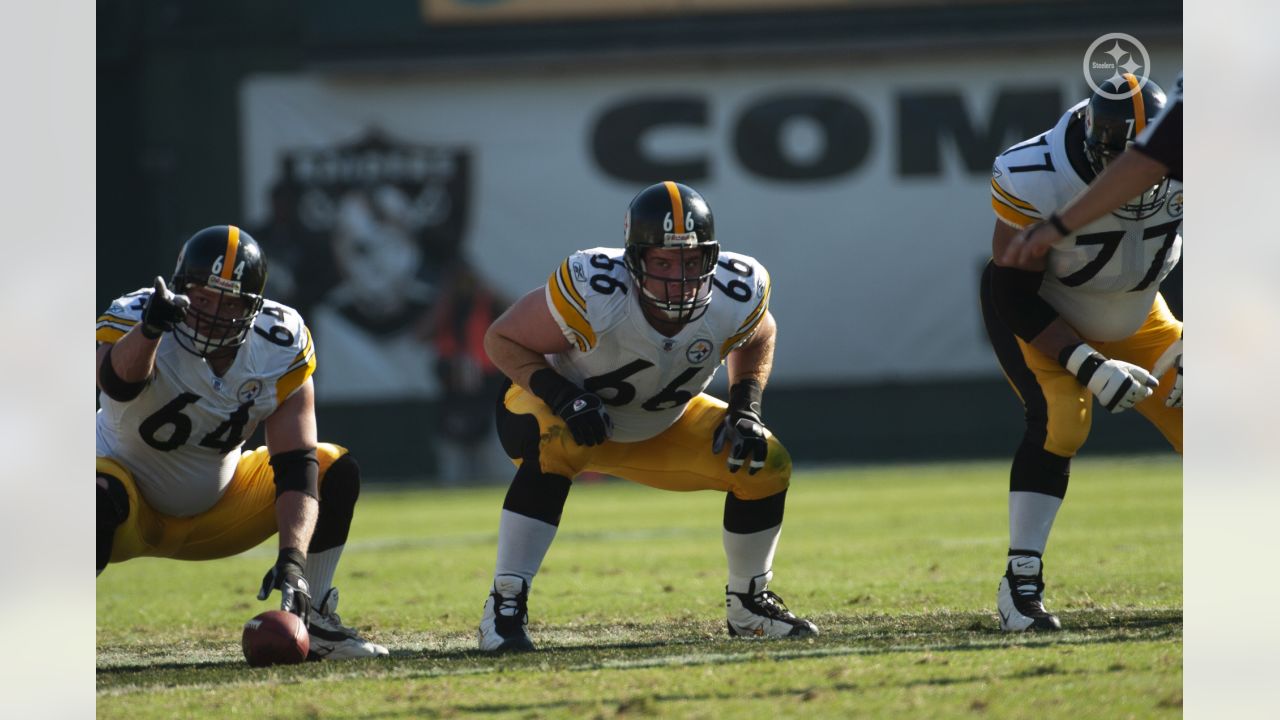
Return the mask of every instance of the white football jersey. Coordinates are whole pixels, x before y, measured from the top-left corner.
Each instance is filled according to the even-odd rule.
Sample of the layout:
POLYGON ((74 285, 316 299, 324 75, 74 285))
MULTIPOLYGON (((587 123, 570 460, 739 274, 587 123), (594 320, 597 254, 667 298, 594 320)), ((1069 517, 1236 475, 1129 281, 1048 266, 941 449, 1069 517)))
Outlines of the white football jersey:
MULTIPOLYGON (((131 471, 140 491, 153 508, 168 516, 187 517, 207 510, 217 502, 234 475, 244 439, 315 371, 315 354, 310 333, 297 311, 268 299, 233 364, 221 378, 214 374, 205 360, 181 348, 171 332, 164 334, 158 346, 155 373, 141 393, 129 402, 118 402, 99 392, 100 409, 97 414, 97 454, 115 459, 131 471)), ((97 341, 114 343, 139 322, 152 289, 146 288, 118 298, 97 321, 97 341)))
POLYGON ((552 367, 570 380, 601 397, 612 420, 614 441, 634 442, 652 438, 679 420, 689 400, 704 390, 729 352, 748 340, 767 311, 771 286, 766 269, 750 256, 725 252, 720 253, 710 305, 702 317, 684 326, 675 337, 665 337, 649 324, 635 295, 637 291, 624 262, 624 251, 619 248, 595 248, 574 253, 550 276, 545 294, 552 314, 574 347, 565 353, 546 356, 552 367))
MULTIPOLYGON (((1113 341, 1129 337, 1141 327, 1151 308, 1161 282, 1180 260, 1182 244, 1183 189, 1180 182, 1170 180, 1166 194, 1140 213, 1121 211, 1112 213, 1060 240, 1047 254, 1047 270, 1039 293, 1078 332, 1088 340, 1113 341)), ((1000 220, 1022 228, 1047 217, 1086 189, 1087 183, 1072 166, 1066 150, 1067 127, 1075 113, 1087 104, 1085 100, 1067 111, 1051 130, 1009 148, 994 160, 992 184, 992 206, 1000 220)))

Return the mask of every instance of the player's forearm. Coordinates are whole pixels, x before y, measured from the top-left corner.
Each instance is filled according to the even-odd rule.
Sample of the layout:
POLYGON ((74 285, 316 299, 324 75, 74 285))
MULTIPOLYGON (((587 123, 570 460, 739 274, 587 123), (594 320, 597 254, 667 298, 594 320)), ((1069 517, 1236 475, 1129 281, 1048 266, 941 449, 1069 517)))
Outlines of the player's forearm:
POLYGON ((299 491, 286 491, 277 498, 275 505, 280 548, 294 548, 306 554, 318 516, 318 501, 304 493, 299 491))
POLYGON ((1131 150, 1123 153, 1104 170, 1090 185, 1088 189, 1065 206, 1057 215, 1068 229, 1077 230, 1097 220, 1159 182, 1168 173, 1168 168, 1158 161, 1142 153, 1131 150))
POLYGON ((491 328, 486 334, 484 340, 485 350, 493 364, 517 385, 530 390, 530 377, 539 370, 550 367, 544 355, 529 349, 491 328))
POLYGON ((730 386, 747 379, 755 380, 763 390, 771 373, 776 340, 776 324, 771 314, 767 313, 749 342, 730 352, 726 362, 730 386))
POLYGON ((1030 344, 1037 350, 1052 359, 1057 360, 1064 348, 1081 343, 1083 340, 1074 329, 1059 316, 1051 322, 1044 330, 1031 340, 1030 344))
POLYGON ((112 346, 109 359, 116 374, 120 379, 131 383, 143 381, 150 377, 154 370, 156 354, 160 339, 151 339, 144 336, 141 331, 141 323, 131 329, 112 346))

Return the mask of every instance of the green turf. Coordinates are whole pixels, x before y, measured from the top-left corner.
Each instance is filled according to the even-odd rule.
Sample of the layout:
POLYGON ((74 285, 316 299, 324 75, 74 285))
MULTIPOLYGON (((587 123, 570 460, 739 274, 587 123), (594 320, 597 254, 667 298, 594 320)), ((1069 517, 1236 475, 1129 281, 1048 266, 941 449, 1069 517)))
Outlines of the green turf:
POLYGON ((1060 634, 1012 637, 998 633, 993 601, 1006 547, 1007 462, 880 466, 799 472, 793 479, 773 586, 795 611, 816 621, 823 634, 813 641, 733 641, 724 635, 724 563, 720 542, 721 496, 711 493, 673 494, 620 482, 577 484, 571 495, 558 536, 532 594, 530 631, 541 652, 496 658, 474 652, 474 631, 492 572, 502 489, 365 491, 337 578, 343 619, 392 649, 391 659, 256 669, 245 666, 238 647, 240 623, 269 606, 253 599, 260 578, 274 559, 273 543, 235 558, 198 564, 142 559, 111 567, 97 580, 98 713, 100 717, 504 717, 1171 717, 1182 713, 1181 469, 1175 457, 1078 461, 1046 558, 1047 600, 1068 630, 1060 634))

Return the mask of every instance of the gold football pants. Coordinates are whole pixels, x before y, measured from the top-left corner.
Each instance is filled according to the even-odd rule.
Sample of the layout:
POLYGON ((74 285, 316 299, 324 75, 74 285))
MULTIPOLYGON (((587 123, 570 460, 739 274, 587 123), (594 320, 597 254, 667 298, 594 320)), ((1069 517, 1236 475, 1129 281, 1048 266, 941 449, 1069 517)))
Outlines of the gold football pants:
MULTIPOLYGON (((1008 331, 1005 337, 992 339, 1006 377, 1027 409, 1028 424, 1044 425, 1043 449, 1061 457, 1073 457, 1089 436, 1094 403, 1092 394, 1054 359, 1047 356, 1008 331)), ((1162 296, 1157 294, 1147 318, 1137 332, 1125 339, 1109 342, 1085 340, 1105 357, 1135 364, 1150 371, 1161 354, 1182 335, 1183 324, 1171 314, 1162 296)), ((1183 408, 1169 408, 1164 404, 1176 378, 1175 367, 1159 379, 1160 385, 1154 393, 1133 408, 1156 427, 1179 454, 1183 451, 1183 408)))
MULTIPOLYGON (((503 400, 506 413, 536 419, 537 456, 542 472, 572 479, 581 472, 598 472, 661 489, 676 491, 715 490, 733 493, 740 500, 758 500, 788 489, 791 472, 791 457, 772 433, 768 433, 768 452, 764 468, 750 476, 745 466, 733 474, 727 468, 728 446, 717 454, 711 452, 713 437, 724 416, 727 404, 704 393, 691 398, 680 420, 651 439, 628 443, 609 441, 593 447, 584 447, 574 442, 566 425, 542 400, 518 385, 512 384, 505 393, 503 400)), ((512 446, 533 442, 533 438, 513 439, 509 429, 504 443, 510 455, 512 446)), ((528 435, 535 433, 533 423, 528 423, 528 435)), ((523 460, 514 459, 518 467, 523 460)))
MULTIPOLYGON (((189 517, 170 517, 151 508, 137 487, 130 471, 116 460, 108 457, 97 457, 97 474, 116 478, 124 487, 129 497, 129 516, 115 531, 110 562, 117 563, 144 556, 192 560, 205 560, 232 556, 261 544, 278 531, 275 510, 276 489, 267 447, 260 447, 241 455, 231 482, 217 503, 202 513, 189 517)), ((317 447, 321 487, 328 467, 348 451, 344 447, 320 442, 317 447)))

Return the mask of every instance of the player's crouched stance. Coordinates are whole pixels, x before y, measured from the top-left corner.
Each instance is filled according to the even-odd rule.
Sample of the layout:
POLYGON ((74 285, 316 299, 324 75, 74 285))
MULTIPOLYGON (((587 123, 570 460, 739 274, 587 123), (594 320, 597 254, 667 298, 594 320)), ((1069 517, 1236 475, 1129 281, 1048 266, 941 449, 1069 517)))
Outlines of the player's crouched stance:
POLYGON ((1009 546, 995 601, 1003 631, 1060 631, 1061 621, 1045 607, 1044 555, 1051 529, 1068 487, 1071 461, 1090 434, 1094 400, 1112 414, 1133 408, 1155 426, 1180 454, 1183 440, 1181 323, 1170 311, 1159 292, 1160 284, 1181 258, 1182 183, 1167 177, 1107 216, 1071 231, 1048 209, 1061 207, 1081 193, 1160 111, 1167 99, 1156 83, 1125 74, 1112 90, 1127 88, 1127 97, 1101 92, 1069 109, 1052 129, 1008 149, 994 160, 991 203, 997 217, 992 239, 993 259, 981 280, 981 308, 990 341, 1005 374, 1024 406, 1025 433, 1011 465, 1008 496, 1009 546), (1063 237, 1042 257, 1005 264, 1005 256, 1019 229, 1043 222, 1060 226, 1063 237))
POLYGON ((598 248, 575 253, 554 271, 546 284, 523 297, 491 326, 484 341, 491 359, 511 380, 497 409, 499 434, 506 451, 518 467, 501 512, 495 579, 478 629, 481 650, 533 650, 526 628, 528 592, 556 533, 573 476, 585 471, 605 473, 662 489, 681 491, 712 489, 726 492, 723 539, 729 567, 726 601, 729 634, 748 637, 799 637, 817 635, 815 624, 794 616, 768 587, 791 473, 790 457, 761 421, 761 394, 771 369, 776 330, 768 305, 770 285, 766 270, 751 257, 720 252, 709 207, 698 193, 684 185, 666 181, 646 188, 632 200, 624 229, 626 249, 598 248), (727 362, 731 391, 729 405, 702 393, 722 361, 727 362))
POLYGON ((360 487, 359 466, 343 447, 317 442, 312 379, 316 358, 309 331, 295 310, 263 298, 267 264, 255 239, 232 225, 202 229, 184 244, 169 289, 163 280, 117 299, 97 321, 97 379, 102 407, 97 416, 97 569, 142 556, 204 561, 239 554, 279 532, 279 556, 263 580, 257 598, 265 601, 273 589, 281 590, 281 609, 297 613, 308 625, 312 659, 344 659, 388 655, 386 648, 366 640, 340 622, 332 579, 347 537, 360 487), (242 444, 259 422, 265 422, 267 447, 242 453, 242 444))

